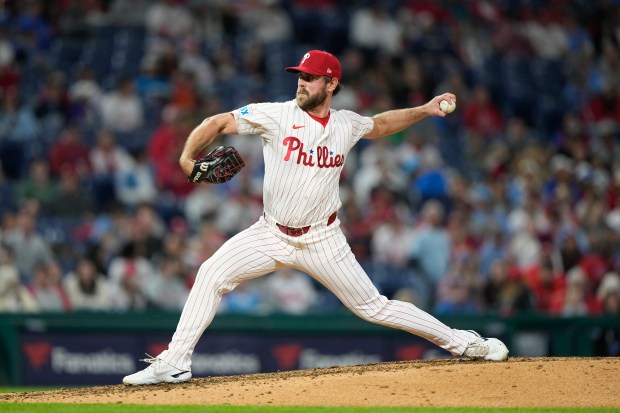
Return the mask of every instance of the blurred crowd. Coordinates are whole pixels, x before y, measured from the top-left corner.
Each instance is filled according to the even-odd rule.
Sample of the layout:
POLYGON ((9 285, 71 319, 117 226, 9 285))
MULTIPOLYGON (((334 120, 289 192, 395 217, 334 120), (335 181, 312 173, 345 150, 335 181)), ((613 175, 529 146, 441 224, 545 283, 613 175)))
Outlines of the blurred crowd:
MULTIPOLYGON (((385 296, 412 302, 435 314, 496 313, 506 316, 527 311, 570 316, 620 314, 620 3, 612 0, 543 1, 539 0, 391 0, 378 2, 330 0, 56 0, 6 0, 0 7, 0 312, 103 310, 181 309, 199 266, 228 238, 253 223, 261 214, 263 162, 260 138, 231 136, 221 140, 240 149, 248 166, 228 186, 190 185, 178 167, 178 156, 189 132, 205 117, 253 102, 289 100, 294 96, 296 78, 282 71, 310 49, 327 49, 342 59, 344 88, 333 105, 371 115, 389 109, 419 105, 445 90, 457 94, 457 110, 447 118, 428 119, 401 133, 379 141, 361 141, 349 155, 341 180, 339 217, 356 257, 385 296)), ((307 275, 288 269, 244 284, 225 296, 220 311, 251 313, 287 312, 295 314, 342 309, 335 297, 307 275)))

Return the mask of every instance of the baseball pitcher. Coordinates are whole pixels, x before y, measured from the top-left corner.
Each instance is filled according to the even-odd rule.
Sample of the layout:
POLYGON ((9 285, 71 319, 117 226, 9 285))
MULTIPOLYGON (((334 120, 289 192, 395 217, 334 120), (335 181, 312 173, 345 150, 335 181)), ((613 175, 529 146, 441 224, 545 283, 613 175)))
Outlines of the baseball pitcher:
POLYGON ((219 135, 236 134, 261 136, 265 167, 263 198, 265 212, 255 224, 231 238, 199 268, 195 283, 182 312, 177 328, 167 349, 157 356, 144 360, 150 363, 148 367, 123 379, 123 383, 132 385, 185 382, 191 378, 191 358, 195 345, 212 320, 223 294, 232 290, 241 282, 273 272, 285 266, 293 267, 309 274, 336 295, 351 312, 370 322, 400 329, 424 338, 455 355, 463 355, 471 358, 498 361, 508 359, 508 349, 499 339, 483 338, 475 332, 451 328, 410 303, 388 299, 379 293, 355 258, 341 230, 337 212, 341 205, 339 197, 339 178, 348 153, 359 139, 376 139, 394 134, 429 116, 445 116, 454 109, 456 98, 451 92, 437 96, 422 106, 387 111, 368 118, 347 110, 330 109, 332 98, 340 90, 341 64, 335 56, 324 51, 311 50, 303 56, 298 66, 286 67, 285 71, 299 74, 296 99, 282 103, 257 103, 207 118, 190 133, 180 158, 180 167, 191 182, 227 182, 243 167, 243 161, 233 148, 218 148, 211 155, 197 161, 195 157, 219 135))

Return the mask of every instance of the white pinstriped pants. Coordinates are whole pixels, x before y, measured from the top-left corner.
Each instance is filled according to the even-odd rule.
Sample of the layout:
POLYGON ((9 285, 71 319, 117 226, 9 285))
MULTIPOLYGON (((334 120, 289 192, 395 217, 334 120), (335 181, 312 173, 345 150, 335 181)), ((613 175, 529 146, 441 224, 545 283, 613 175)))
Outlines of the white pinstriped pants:
POLYGON ((432 316, 410 303, 388 299, 380 294, 357 261, 349 246, 337 220, 328 226, 326 221, 312 226, 308 233, 298 237, 291 237, 281 232, 269 216, 261 217, 255 224, 231 238, 211 257, 202 264, 181 315, 177 328, 169 345, 158 357, 180 370, 190 370, 192 353, 199 339, 212 320, 223 294, 232 290, 241 282, 270 273, 284 266, 293 267, 309 274, 321 283, 339 298, 347 308, 361 318, 374 323, 400 329, 424 338, 455 355, 461 355, 468 343, 466 336, 459 330, 450 328, 432 316))

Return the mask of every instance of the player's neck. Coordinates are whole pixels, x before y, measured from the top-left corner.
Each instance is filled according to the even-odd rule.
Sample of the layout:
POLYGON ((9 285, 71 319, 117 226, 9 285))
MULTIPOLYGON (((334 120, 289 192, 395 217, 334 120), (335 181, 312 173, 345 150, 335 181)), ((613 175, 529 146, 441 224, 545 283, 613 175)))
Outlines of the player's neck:
POLYGON ((314 108, 305 111, 309 114, 317 118, 324 118, 328 116, 330 112, 330 107, 328 103, 324 102, 324 103, 314 108))
POLYGON ((311 118, 317 122, 318 122, 324 127, 326 127, 330 117, 330 113, 329 111, 325 117, 318 117, 309 112, 306 112, 311 118))

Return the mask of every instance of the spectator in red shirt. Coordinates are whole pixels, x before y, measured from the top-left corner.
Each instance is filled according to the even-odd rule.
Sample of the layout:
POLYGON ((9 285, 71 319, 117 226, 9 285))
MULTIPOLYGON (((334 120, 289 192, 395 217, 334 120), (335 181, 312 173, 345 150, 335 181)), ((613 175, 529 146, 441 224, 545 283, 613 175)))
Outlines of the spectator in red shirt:
POLYGON ((504 122, 502 114, 491 99, 490 93, 487 87, 483 85, 478 85, 473 91, 471 100, 465 104, 463 120, 466 127, 470 132, 482 135, 487 138, 492 138, 499 134, 503 130, 504 122))
POLYGON ((620 97, 619 88, 610 84, 605 86, 601 92, 593 97, 589 102, 583 112, 583 116, 586 121, 597 124, 600 124, 604 122, 610 122, 613 124, 620 124, 620 97))
POLYGON ((566 279, 562 273, 554 271, 552 263, 545 259, 542 264, 531 268, 524 272, 524 277, 528 287, 533 292, 536 309, 542 312, 552 314, 556 314, 560 313, 564 298, 566 285, 566 279))
POLYGON ((185 141, 190 131, 185 121, 184 114, 177 108, 173 106, 167 106, 162 113, 162 124, 155 130, 151 136, 148 151, 150 160, 154 164, 156 181, 159 187, 165 191, 171 191, 175 196, 184 197, 195 188, 194 184, 188 182, 185 176, 179 173, 178 166, 178 159, 183 147, 185 141))
POLYGON ((52 145, 49 152, 50 170, 54 176, 60 176, 62 172, 66 172, 71 173, 79 177, 82 177, 88 174, 90 170, 89 151, 86 145, 82 142, 82 138, 78 129, 73 126, 69 126, 62 132, 59 140, 52 145))
POLYGON ((21 76, 18 68, 14 63, 10 63, 1 67, 0 68, 0 92, 4 95, 14 94, 19 88, 21 81, 21 76))

